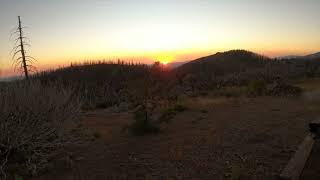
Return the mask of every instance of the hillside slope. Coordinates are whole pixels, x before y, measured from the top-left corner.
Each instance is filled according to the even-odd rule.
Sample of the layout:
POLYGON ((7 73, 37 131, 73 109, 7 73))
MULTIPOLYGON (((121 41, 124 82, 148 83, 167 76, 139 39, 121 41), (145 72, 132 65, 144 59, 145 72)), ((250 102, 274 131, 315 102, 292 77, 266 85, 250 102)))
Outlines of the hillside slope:
POLYGON ((319 52, 317 53, 316 53, 305 56, 304 57, 308 59, 320 59, 320 52, 319 52))
POLYGON ((40 80, 41 83, 46 85, 57 84, 65 87, 74 89, 77 94, 85 103, 84 108, 103 108, 116 105, 120 105, 122 103, 133 103, 142 102, 142 100, 146 95, 147 91, 155 97, 166 96, 172 84, 168 83, 173 79, 171 71, 163 72, 161 68, 157 66, 149 66, 141 64, 127 64, 119 63, 119 64, 104 62, 97 63, 93 63, 73 65, 72 66, 38 74, 33 77, 35 79, 40 80))
POLYGON ((266 57, 247 51, 243 50, 233 50, 221 53, 220 52, 213 55, 197 59, 181 66, 177 68, 177 72, 181 74, 193 73, 194 74, 202 73, 218 75, 224 75, 230 73, 237 72, 241 72, 248 68, 256 68, 263 67, 270 59, 266 57))

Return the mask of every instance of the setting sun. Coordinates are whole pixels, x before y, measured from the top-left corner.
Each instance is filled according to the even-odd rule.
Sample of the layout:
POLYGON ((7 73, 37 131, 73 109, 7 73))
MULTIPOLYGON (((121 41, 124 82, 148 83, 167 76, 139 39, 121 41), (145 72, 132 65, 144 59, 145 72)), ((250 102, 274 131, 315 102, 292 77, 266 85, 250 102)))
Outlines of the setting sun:
POLYGON ((320 111, 320 12, 320 0, 117 0, 0 0, 0 180, 11 179, 87 179, 92 177, 97 180, 114 179, 232 179, 320 179, 320 140, 320 111))
POLYGON ((156 55, 155 59, 156 59, 163 64, 166 65, 171 62, 175 61, 175 56, 172 54, 171 54, 167 53, 169 54, 161 53, 157 55, 156 55))
POLYGON ((166 61, 162 61, 161 63, 165 65, 166 65, 170 62, 166 61))

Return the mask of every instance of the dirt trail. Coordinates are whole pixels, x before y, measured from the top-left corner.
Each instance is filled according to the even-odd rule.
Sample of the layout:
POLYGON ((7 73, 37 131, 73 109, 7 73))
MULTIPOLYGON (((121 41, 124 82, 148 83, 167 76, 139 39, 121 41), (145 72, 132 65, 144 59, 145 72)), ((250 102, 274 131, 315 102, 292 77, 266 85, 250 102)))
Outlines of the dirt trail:
POLYGON ((230 99, 222 101, 211 100, 207 98, 193 99, 188 111, 180 113, 168 124, 163 126, 161 134, 141 137, 134 137, 122 131, 123 127, 132 120, 132 115, 128 113, 110 113, 106 110, 101 110, 88 113, 81 120, 82 125, 98 135, 96 139, 67 147, 67 151, 72 154, 71 163, 66 163, 63 158, 58 161, 47 174, 34 179, 40 180, 45 179, 51 180, 60 179, 163 179, 230 179, 230 176, 236 176, 240 174, 245 179, 272 179, 279 174, 288 161, 307 132, 307 123, 316 117, 316 112, 306 106, 301 99, 293 98, 282 98, 263 97, 254 99, 230 99))

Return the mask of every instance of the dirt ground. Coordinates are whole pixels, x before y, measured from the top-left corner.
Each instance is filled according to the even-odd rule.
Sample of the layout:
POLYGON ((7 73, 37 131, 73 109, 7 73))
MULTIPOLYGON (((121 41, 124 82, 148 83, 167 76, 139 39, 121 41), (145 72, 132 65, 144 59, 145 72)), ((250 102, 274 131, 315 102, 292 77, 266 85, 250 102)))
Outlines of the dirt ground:
POLYGON ((310 156, 305 166, 305 168, 301 176, 301 179, 310 180, 319 180, 320 178, 320 139, 317 139, 314 146, 310 156))
POLYGON ((274 179, 284 167, 306 134, 308 122, 317 117, 317 110, 302 98, 286 98, 270 97, 248 98, 215 98, 204 97, 189 99, 183 103, 190 109, 180 113, 170 122, 163 125, 161 134, 134 137, 123 131, 123 127, 132 121, 132 113, 112 113, 108 110, 100 110, 89 112, 83 115, 80 122, 81 126, 85 128, 89 138, 80 138, 79 143, 68 145, 60 157, 56 159, 47 173, 34 179, 62 180, 92 179, 96 180, 109 179, 228 179, 236 178, 245 179, 274 179))

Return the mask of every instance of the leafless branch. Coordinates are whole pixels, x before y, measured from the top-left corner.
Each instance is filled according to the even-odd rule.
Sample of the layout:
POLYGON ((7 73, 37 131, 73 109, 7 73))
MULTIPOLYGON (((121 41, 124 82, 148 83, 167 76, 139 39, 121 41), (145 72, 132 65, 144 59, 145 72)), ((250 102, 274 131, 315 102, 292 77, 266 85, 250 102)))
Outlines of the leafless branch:
POLYGON ((17 54, 20 53, 21 53, 22 50, 19 50, 15 51, 15 52, 12 57, 12 60, 14 60, 17 54))
POLYGON ((31 56, 26 56, 26 59, 31 59, 35 61, 36 61, 38 60, 31 56))
POLYGON ((10 38, 11 40, 12 36, 18 36, 14 41, 14 46, 10 53, 11 54, 13 53, 12 59, 15 72, 17 70, 21 71, 21 69, 24 73, 27 80, 29 79, 29 71, 32 72, 33 72, 35 68, 30 64, 32 64, 37 61, 36 59, 31 56, 27 56, 26 54, 26 50, 25 48, 26 46, 31 47, 30 42, 29 44, 30 40, 24 35, 23 29, 27 27, 22 26, 21 24, 20 15, 18 18, 18 28, 14 29, 11 34, 10 38), (21 56, 17 58, 16 58, 18 54, 21 54, 21 56))

